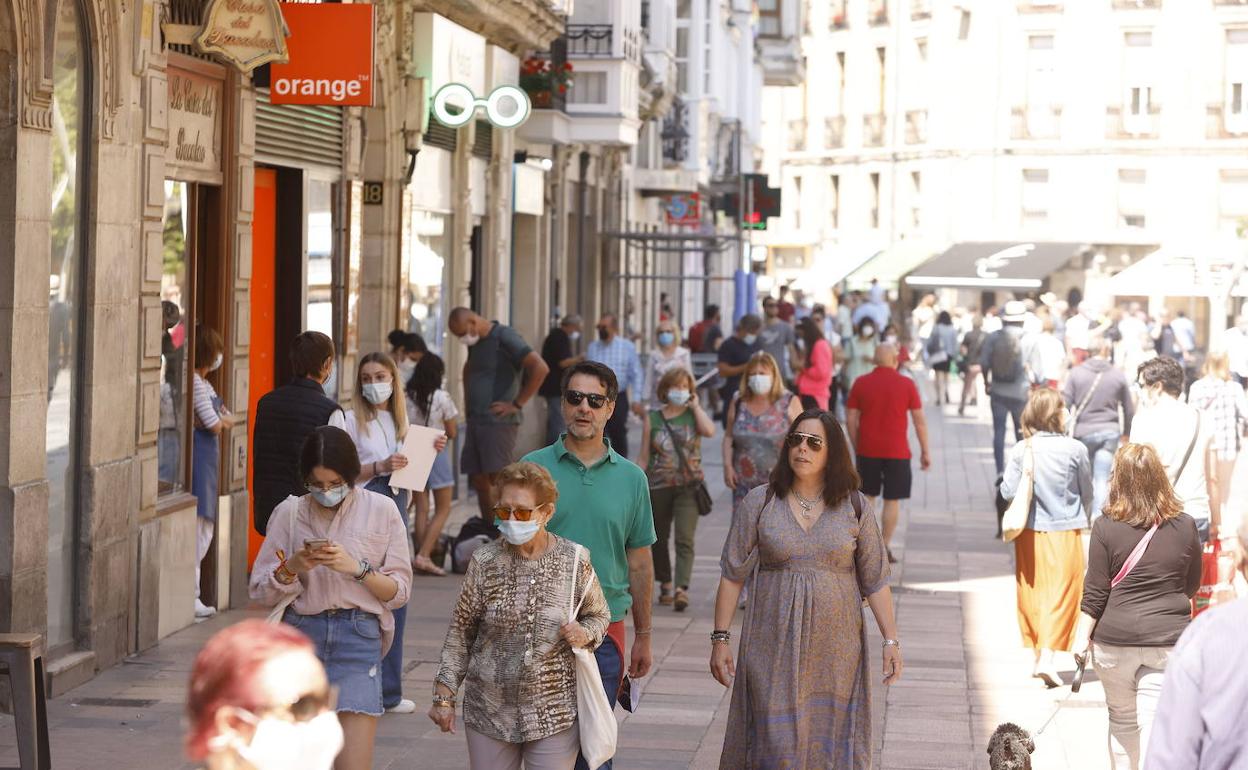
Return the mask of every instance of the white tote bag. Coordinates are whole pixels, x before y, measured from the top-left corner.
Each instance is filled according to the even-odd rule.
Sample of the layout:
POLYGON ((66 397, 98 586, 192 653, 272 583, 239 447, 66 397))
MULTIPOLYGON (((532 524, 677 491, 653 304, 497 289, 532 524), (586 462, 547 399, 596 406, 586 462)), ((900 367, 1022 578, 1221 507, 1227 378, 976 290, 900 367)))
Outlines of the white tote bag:
MULTIPOLYGON (((595 657, 591 651, 582 647, 573 647, 572 651, 574 656, 580 744, 581 752, 589 768, 597 768, 613 757, 616 751, 618 732, 618 723, 602 685, 602 680, 595 657)), ((575 622, 584 599, 584 593, 580 602, 576 602, 576 578, 579 571, 579 560, 581 549, 579 544, 576 549, 569 604, 569 622, 575 622)), ((585 594, 593 586, 593 578, 591 573, 591 581, 587 584, 585 594)))
POLYGON ((1022 475, 1017 493, 1011 501, 1003 516, 1002 523, 1002 537, 1005 542, 1010 542, 1017 538, 1025 528, 1028 520, 1033 496, 1034 480, 1034 449, 1029 437, 1025 443, 1023 452, 1022 475))

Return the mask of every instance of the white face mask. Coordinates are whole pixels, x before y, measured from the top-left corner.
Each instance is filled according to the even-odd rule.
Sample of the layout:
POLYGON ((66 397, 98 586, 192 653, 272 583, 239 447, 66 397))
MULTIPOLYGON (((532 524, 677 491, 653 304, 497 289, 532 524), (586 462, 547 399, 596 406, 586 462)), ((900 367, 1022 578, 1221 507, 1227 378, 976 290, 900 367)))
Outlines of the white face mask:
POLYGON ((209 368, 209 371, 214 371, 220 368, 223 362, 223 355, 218 353, 213 362, 209 368))
POLYGON ((535 520, 523 522, 514 519, 508 520, 496 519, 495 523, 505 540, 512 545, 519 546, 531 541, 540 530, 541 524, 535 520))
POLYGON ((405 383, 410 380, 417 363, 406 358, 398 362, 397 367, 399 371, 401 379, 405 383))
POLYGON ((579 340, 581 336, 581 331, 573 331, 568 335, 571 342, 575 342, 579 340))
POLYGON ((329 770, 344 744, 343 732, 336 713, 327 711, 306 722, 293 722, 271 717, 258 720, 255 731, 249 743, 243 744, 237 737, 232 740, 234 752, 257 770, 329 770))
POLYGON ((770 392, 772 385, 772 377, 769 375, 750 375, 747 380, 750 390, 757 395, 764 395, 770 392))
POLYGON ((690 399, 690 392, 684 389, 678 390, 673 389, 668 392, 667 397, 667 402, 672 405, 677 406, 682 406, 688 403, 690 399))
POLYGON ((467 333, 460 338, 464 344, 470 347, 476 345, 480 340, 480 336, 473 333, 467 333))
POLYGON ((387 401, 391 397, 393 390, 391 382, 382 382, 380 383, 370 383, 362 385, 362 392, 365 398, 373 405, 379 405, 387 401))
POLYGON ((751 346, 756 342, 758 334, 748 334, 744 337, 744 341, 746 345, 751 346))
POLYGON ((346 496, 349 491, 349 487, 345 484, 330 488, 329 490, 322 490, 309 484, 306 488, 316 501, 324 507, 329 508, 333 508, 340 504, 346 496))

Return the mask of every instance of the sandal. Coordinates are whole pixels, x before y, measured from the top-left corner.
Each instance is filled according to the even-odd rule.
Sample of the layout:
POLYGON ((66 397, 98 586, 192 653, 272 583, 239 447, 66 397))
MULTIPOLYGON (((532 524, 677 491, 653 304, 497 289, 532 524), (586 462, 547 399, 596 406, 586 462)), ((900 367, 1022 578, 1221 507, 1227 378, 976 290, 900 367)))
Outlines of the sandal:
POLYGON ((663 606, 671 606, 673 602, 672 590, 670 586, 665 587, 661 585, 658 599, 658 603, 663 606))
POLYGON ((682 612, 688 607, 689 603, 687 589, 683 588, 678 588, 675 590, 674 601, 674 610, 677 612, 682 612))
POLYGON ((429 575, 438 576, 446 576, 445 570, 437 566, 430 558, 419 554, 413 559, 412 566, 413 571, 429 575))

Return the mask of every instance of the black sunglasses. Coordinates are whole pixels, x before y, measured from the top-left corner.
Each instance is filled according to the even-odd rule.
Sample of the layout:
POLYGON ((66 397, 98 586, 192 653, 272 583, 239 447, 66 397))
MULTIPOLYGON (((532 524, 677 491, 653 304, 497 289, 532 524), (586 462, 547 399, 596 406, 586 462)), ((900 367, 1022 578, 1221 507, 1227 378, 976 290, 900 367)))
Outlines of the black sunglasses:
POLYGON ((804 438, 809 449, 816 452, 822 451, 825 442, 823 438, 813 434, 798 432, 793 432, 786 437, 786 443, 789 448, 795 448, 801 445, 804 438))
POLYGON ((588 400, 590 408, 596 410, 603 408, 608 400, 605 395, 597 394, 590 394, 575 390, 566 390, 564 393, 564 399, 569 405, 576 406, 581 405, 582 401, 588 400))

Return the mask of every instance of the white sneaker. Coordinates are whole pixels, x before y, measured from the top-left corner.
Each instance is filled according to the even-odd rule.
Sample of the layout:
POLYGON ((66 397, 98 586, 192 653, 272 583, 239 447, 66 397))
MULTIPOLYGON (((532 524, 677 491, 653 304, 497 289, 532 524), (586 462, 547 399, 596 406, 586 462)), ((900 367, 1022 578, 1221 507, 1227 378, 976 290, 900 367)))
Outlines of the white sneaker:
POLYGON ((206 606, 197 598, 195 601, 195 617, 198 619, 205 619, 215 616, 217 610, 213 607, 206 606))
POLYGON ((411 699, 401 699, 396 705, 385 709, 387 713, 402 714, 410 714, 416 712, 416 704, 411 699))

